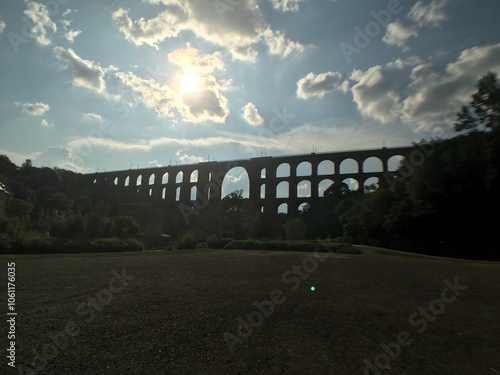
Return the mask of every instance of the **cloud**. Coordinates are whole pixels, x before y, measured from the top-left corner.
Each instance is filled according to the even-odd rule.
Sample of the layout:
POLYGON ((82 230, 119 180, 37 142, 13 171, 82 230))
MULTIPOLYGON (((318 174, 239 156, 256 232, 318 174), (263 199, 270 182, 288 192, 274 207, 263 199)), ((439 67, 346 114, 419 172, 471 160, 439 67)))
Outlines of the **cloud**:
POLYGON ((417 58, 411 58, 404 60, 399 59, 384 65, 373 66, 365 71, 356 70, 351 73, 350 79, 354 82, 352 89, 353 98, 361 114, 366 118, 374 119, 382 123, 401 121, 409 126, 415 131, 427 131, 440 126, 451 126, 460 105, 468 102, 475 89, 478 79, 488 71, 493 71, 500 75, 500 44, 478 46, 464 50, 455 61, 448 64, 444 72, 437 71, 431 64, 423 63, 417 58))
POLYGON ((175 154, 178 160, 183 164, 193 164, 197 163, 202 162, 204 161, 203 157, 198 157, 194 155, 189 155, 185 152, 189 149, 186 148, 184 149, 177 150, 175 154))
POLYGON ((75 51, 70 48, 67 50, 61 47, 55 47, 54 52, 58 60, 64 63, 65 69, 71 74, 73 85, 86 88, 99 93, 105 93, 106 85, 104 78, 107 69, 102 68, 99 64, 92 61, 83 59, 75 53, 75 51))
POLYGON ((78 11, 75 9, 68 8, 68 9, 63 12, 62 17, 64 18, 71 14, 71 13, 76 12, 78 11))
POLYGON ((81 30, 68 30, 64 35, 65 39, 69 41, 71 43, 73 43, 75 38, 79 35, 81 34, 81 30))
POLYGON ((302 0, 271 0, 274 9, 281 10, 279 11, 285 12, 289 11, 296 12, 299 10, 299 4, 302 0))
POLYGON ((102 122, 103 120, 102 116, 98 115, 100 114, 92 113, 92 112, 90 113, 86 113, 83 115, 84 119, 95 122, 102 122))
POLYGON ((226 179, 226 177, 228 181, 232 183, 238 183, 247 179, 248 179, 248 173, 245 171, 243 171, 239 176, 235 176, 231 174, 226 174, 224 178, 226 179))
POLYGON ((389 45, 394 45, 403 48, 404 52, 409 50, 409 48, 406 44, 406 42, 409 38, 418 36, 418 31, 412 28, 407 27, 398 20, 387 25, 387 31, 383 39, 384 42, 389 45))
POLYGON ((148 167, 162 167, 162 163, 161 165, 157 160, 152 160, 154 161, 149 161, 148 163, 148 167))
POLYGON ((305 47, 301 44, 297 42, 287 39, 283 33, 278 31, 273 31, 269 26, 264 33, 264 38, 269 48, 269 52, 274 55, 280 55, 286 57, 293 53, 300 53, 304 51, 305 47))
POLYGON ((262 124, 264 120, 260 115, 254 103, 248 102, 242 109, 243 113, 242 114, 243 119, 249 124, 254 126, 258 126, 262 124))
POLYGON ((332 126, 332 121, 325 121, 321 124, 305 124, 275 135, 264 134, 260 135, 221 131, 217 132, 215 136, 194 138, 180 138, 164 137, 123 141, 108 138, 90 137, 81 137, 70 140, 66 147, 71 150, 74 154, 78 154, 78 150, 86 150, 91 143, 93 149, 111 153, 128 152, 148 154, 152 152, 173 148, 176 152, 177 159, 183 163, 192 163, 201 162, 205 159, 187 150, 200 149, 210 150, 228 147, 240 150, 240 154, 234 157, 239 158, 254 157, 260 154, 264 145, 268 155, 303 153, 311 153, 311 144, 314 144, 318 152, 339 151, 343 150, 378 147, 382 145, 384 137, 388 146, 397 146, 407 144, 407 138, 403 136, 392 128, 378 129, 374 126, 370 127, 354 125, 348 126, 332 126))
POLYGON ((410 38, 419 36, 420 29, 427 27, 439 27, 443 21, 447 19, 447 16, 444 11, 444 8, 448 2, 448 0, 431 0, 427 3, 422 0, 418 0, 408 12, 407 17, 410 21, 411 25, 406 25, 399 20, 388 24, 385 36, 383 37, 383 41, 387 44, 397 46, 403 49, 405 52, 410 50, 406 43, 410 38))
POLYGON ((198 50, 189 45, 185 48, 178 49, 168 54, 168 59, 171 63, 181 67, 185 70, 197 71, 202 74, 209 74, 216 70, 225 70, 225 65, 221 58, 221 52, 217 51, 211 54, 200 55, 198 50))
POLYGON ((341 73, 328 71, 330 72, 319 74, 315 74, 311 72, 297 82, 297 89, 296 93, 298 98, 304 99, 308 99, 312 97, 322 97, 327 94, 334 91, 348 91, 350 85, 343 78, 341 73))
POLYGON ((3 33, 4 29, 5 29, 6 25, 4 21, 0 19, 0 34, 3 33))
POLYGON ((167 9, 160 12, 154 17, 147 20, 143 18, 135 21, 130 18, 127 11, 123 9, 119 9, 113 13, 113 18, 126 39, 137 45, 146 44, 158 49, 160 43, 166 39, 178 36, 181 31, 185 30, 193 32, 196 36, 216 45, 226 48, 236 60, 256 61, 257 52, 254 47, 258 42, 264 42, 268 45, 270 53, 286 56, 295 51, 300 51, 304 48, 300 43, 291 41, 285 38, 284 34, 271 30, 269 25, 265 21, 257 0, 251 0, 241 1, 233 5, 225 3, 221 5, 211 1, 201 0, 182 1, 174 0, 148 1, 155 4, 161 3, 167 9))
POLYGON ((45 150, 32 159, 33 165, 43 167, 60 168, 82 173, 86 172, 90 172, 85 168, 84 168, 82 159, 70 149, 66 147, 62 146, 53 146, 45 150))
POLYGON ((407 17, 421 27, 426 26, 439 27, 443 21, 447 19, 447 16, 444 11, 444 8, 448 2, 448 0, 432 0, 428 3, 422 0, 418 0, 411 9, 407 17))
POLYGON ((29 36, 35 40, 37 44, 44 46, 49 45, 51 42, 48 36, 48 32, 57 32, 57 27, 56 23, 52 21, 48 10, 45 5, 38 3, 34 1, 28 1, 26 4, 26 9, 23 13, 28 17, 32 24, 29 30, 29 36))
POLYGON ((406 81, 410 70, 415 61, 399 59, 383 66, 381 65, 374 66, 364 71, 360 70, 356 70, 351 73, 350 79, 355 82, 351 90, 353 95, 354 100, 361 114, 365 117, 375 119, 383 123, 394 121, 400 117, 402 107, 401 98, 399 93, 406 81))
POLYGON ((43 127, 54 127, 54 124, 44 119, 42 119, 40 125, 43 127))
POLYGON ((121 82, 139 94, 139 97, 141 101, 146 107, 154 110, 157 116, 164 117, 174 117, 177 113, 175 101, 175 95, 172 89, 167 85, 162 85, 152 78, 144 79, 130 72, 118 72, 114 74, 121 82))
POLYGON ((209 120, 220 123, 224 123, 225 119, 229 114, 228 102, 227 98, 220 94, 219 88, 221 87, 215 82, 206 81, 207 88, 197 92, 184 93, 182 97, 182 102, 188 110, 183 113, 185 119, 191 122, 197 123, 209 120))
POLYGON ((119 72, 115 74, 118 79, 140 95, 139 100, 147 107, 153 109, 158 116, 173 118, 180 115, 184 121, 198 123, 209 120, 214 122, 223 123, 229 114, 228 100, 222 93, 230 87, 224 82, 220 82, 210 73, 217 69, 224 70, 224 65, 218 52, 204 55, 199 54, 198 50, 189 46, 185 48, 176 50, 168 55, 171 62, 184 68, 184 73, 194 74, 198 80, 197 87, 183 93, 179 83, 177 90, 165 84, 161 84, 152 78, 144 79, 130 72, 119 72))
POLYGON ((181 6, 176 6, 172 3, 167 10, 160 13, 155 18, 148 20, 141 18, 137 21, 133 21, 129 16, 127 11, 121 8, 113 13, 112 18, 117 24, 120 30, 124 35, 126 39, 132 42, 136 45, 140 45, 147 44, 158 49, 158 42, 170 37, 174 37, 178 35, 187 19, 187 15, 184 11, 181 6))
POLYGON ((42 103, 25 103, 23 104, 17 103, 15 104, 19 106, 22 108, 21 111, 26 114, 33 116, 40 116, 44 114, 50 110, 50 106, 48 104, 42 103))
MULTIPOLYGON (((59 21, 63 27, 64 31, 65 31, 63 35, 65 39, 69 41, 71 43, 73 43, 75 38, 79 35, 81 34, 81 30, 73 30, 69 29, 70 24, 71 25, 72 21, 70 20, 63 19, 59 21)), ((71 9, 69 9, 63 13, 63 18, 71 13, 71 9)))
POLYGON ((446 124, 450 119, 454 119, 453 113, 446 118, 446 111, 457 112, 461 104, 468 102, 475 89, 478 79, 488 71, 493 71, 500 75, 500 43, 493 45, 478 46, 462 51, 458 59, 447 66, 444 73, 437 73, 430 64, 422 64, 414 67, 411 73, 411 83, 408 88, 407 98, 404 100, 402 117, 404 121, 410 124, 418 130, 427 130, 439 124, 446 124))

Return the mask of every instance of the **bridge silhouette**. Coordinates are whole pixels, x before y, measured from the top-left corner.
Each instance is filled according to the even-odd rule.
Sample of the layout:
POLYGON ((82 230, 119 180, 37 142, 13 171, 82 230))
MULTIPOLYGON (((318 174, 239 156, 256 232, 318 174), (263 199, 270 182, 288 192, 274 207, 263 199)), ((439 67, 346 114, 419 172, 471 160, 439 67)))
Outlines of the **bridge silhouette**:
POLYGON ((388 184, 390 175, 397 167, 389 168, 393 161, 409 157, 415 146, 398 147, 277 156, 269 156, 227 161, 209 161, 192 164, 93 173, 85 175, 107 199, 111 203, 117 205, 119 214, 130 214, 138 219, 144 231, 160 233, 174 233, 194 223, 200 225, 199 218, 213 213, 214 208, 222 198, 222 187, 224 178, 233 168, 240 167, 246 170, 249 183, 248 199, 272 221, 278 214, 278 207, 286 205, 287 215, 292 216, 298 214, 300 205, 311 200, 322 198, 321 186, 346 182, 357 184, 361 190, 370 181, 377 181, 380 187, 388 184), (310 186, 310 196, 300 196, 299 190, 302 183, 310 186))

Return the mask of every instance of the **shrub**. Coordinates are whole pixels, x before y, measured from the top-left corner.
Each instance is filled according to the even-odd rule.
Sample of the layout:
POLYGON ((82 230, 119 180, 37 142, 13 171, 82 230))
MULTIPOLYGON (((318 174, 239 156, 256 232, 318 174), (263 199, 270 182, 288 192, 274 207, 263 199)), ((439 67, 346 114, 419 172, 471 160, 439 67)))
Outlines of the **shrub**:
POLYGON ((178 250, 187 249, 195 249, 197 244, 197 240, 195 236, 193 234, 189 233, 180 238, 177 244, 177 248, 178 250))
POLYGON ((143 251, 143 244, 135 239, 130 239, 108 238, 101 238, 95 240, 91 242, 90 246, 92 251, 101 252, 107 252, 130 251, 143 251))
POLYGON ((226 245, 232 241, 232 239, 230 238, 222 238, 215 235, 209 235, 206 240, 208 248, 217 249, 221 249, 225 248, 226 245))

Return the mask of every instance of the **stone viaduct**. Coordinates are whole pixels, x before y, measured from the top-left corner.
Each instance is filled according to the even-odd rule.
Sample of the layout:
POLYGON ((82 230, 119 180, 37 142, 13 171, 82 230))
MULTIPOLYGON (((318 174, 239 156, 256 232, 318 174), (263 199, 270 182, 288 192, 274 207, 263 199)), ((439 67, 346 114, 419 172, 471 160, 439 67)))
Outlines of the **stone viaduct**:
POLYGON ((362 190, 368 180, 378 179, 379 186, 387 184, 387 173, 396 170, 398 160, 409 157, 415 146, 306 154, 272 157, 260 157, 248 159, 225 161, 209 161, 196 164, 136 169, 95 173, 84 175, 99 189, 104 192, 110 202, 130 208, 121 211, 139 216, 137 210, 152 209, 157 213, 153 220, 158 224, 157 232, 173 231, 166 222, 189 225, 191 220, 213 203, 220 202, 222 198, 222 186, 225 175, 233 168, 238 167, 246 168, 249 182, 249 199, 262 212, 271 219, 277 215, 279 207, 285 203, 288 215, 298 214, 300 205, 310 200, 322 197, 322 186, 340 183, 344 181, 357 184, 362 190), (308 185, 309 196, 301 196, 299 186, 308 185))

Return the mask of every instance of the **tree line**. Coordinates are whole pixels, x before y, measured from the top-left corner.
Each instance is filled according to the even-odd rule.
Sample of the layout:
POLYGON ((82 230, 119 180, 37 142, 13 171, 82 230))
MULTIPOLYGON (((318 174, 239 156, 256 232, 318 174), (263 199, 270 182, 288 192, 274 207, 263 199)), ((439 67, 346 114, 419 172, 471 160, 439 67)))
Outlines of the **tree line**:
POLYGON ((0 250, 5 252, 23 248, 35 247, 41 244, 50 249, 50 239, 59 239, 58 248, 76 246, 75 242, 66 242, 62 240, 75 240, 83 246, 90 244, 93 240, 104 238, 114 238, 125 239, 135 237, 139 227, 135 219, 129 216, 114 215, 111 206, 105 202, 96 189, 84 179, 81 174, 49 168, 37 168, 33 166, 30 160, 26 160, 19 168, 5 155, 0 155, 0 182, 4 184, 9 194, 4 210, 0 214, 0 250))

